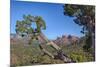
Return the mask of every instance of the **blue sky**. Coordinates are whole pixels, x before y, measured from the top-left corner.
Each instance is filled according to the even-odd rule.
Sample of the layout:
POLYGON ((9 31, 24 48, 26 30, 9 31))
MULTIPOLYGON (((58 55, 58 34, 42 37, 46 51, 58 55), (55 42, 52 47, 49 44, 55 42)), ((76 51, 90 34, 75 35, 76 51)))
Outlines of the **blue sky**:
POLYGON ((45 20, 47 28, 45 29, 47 30, 43 30, 43 33, 50 39, 54 39, 58 37, 56 36, 62 36, 63 34, 66 35, 70 35, 68 34, 79 36, 79 37, 83 35, 80 33, 81 29, 82 28, 73 22, 73 18, 72 17, 64 16, 63 11, 63 4, 59 4, 47 3, 31 2, 14 1, 11 1, 11 33, 15 33, 15 28, 16 22, 17 20, 21 20, 24 18, 22 18, 24 14, 26 15, 30 14, 34 16, 39 16, 43 17, 44 21, 45 20))

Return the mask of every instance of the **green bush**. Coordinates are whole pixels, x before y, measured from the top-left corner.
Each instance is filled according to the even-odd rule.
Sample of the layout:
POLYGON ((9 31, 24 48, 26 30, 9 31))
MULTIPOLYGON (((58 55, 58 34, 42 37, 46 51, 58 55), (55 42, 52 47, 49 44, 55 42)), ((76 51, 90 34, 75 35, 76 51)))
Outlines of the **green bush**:
POLYGON ((84 62, 86 59, 86 57, 82 55, 75 54, 71 54, 70 56, 74 61, 79 62, 84 62))

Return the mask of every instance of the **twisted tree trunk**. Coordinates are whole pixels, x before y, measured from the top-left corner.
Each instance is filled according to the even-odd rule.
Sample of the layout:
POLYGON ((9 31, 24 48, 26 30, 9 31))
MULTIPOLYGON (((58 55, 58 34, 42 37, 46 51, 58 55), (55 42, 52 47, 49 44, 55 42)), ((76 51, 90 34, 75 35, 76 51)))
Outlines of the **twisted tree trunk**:
MULTIPOLYGON (((65 63, 69 62, 68 63, 73 61, 67 56, 66 56, 59 46, 52 41, 50 41, 46 38, 45 34, 44 36, 42 32, 40 36, 38 36, 38 38, 40 42, 42 38, 44 40, 46 45, 48 46, 49 45, 54 48, 57 52, 56 58, 57 56, 58 58, 59 59, 65 62, 65 63)), ((55 55, 54 55, 49 52, 43 47, 41 43, 40 44, 39 46, 40 48, 44 53, 45 54, 49 56, 54 59, 55 59, 55 55)), ((43 44, 44 44, 44 43, 43 42, 43 44)))

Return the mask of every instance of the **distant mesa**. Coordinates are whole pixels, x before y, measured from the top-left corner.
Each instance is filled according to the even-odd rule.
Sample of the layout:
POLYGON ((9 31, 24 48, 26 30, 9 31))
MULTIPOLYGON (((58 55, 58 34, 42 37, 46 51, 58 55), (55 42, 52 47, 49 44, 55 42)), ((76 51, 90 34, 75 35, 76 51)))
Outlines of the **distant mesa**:
POLYGON ((79 37, 70 35, 66 36, 67 35, 62 35, 62 37, 57 37, 57 39, 52 41, 59 45, 68 45, 72 44, 77 41, 79 41, 79 37))
MULTIPOLYGON (((51 40, 58 45, 69 45, 74 43, 75 42, 80 40, 80 38, 76 36, 68 35, 62 35, 61 37, 57 37, 55 40, 51 40)), ((23 41, 21 42, 27 43, 29 39, 29 37, 25 36, 26 37, 22 37, 16 34, 10 34, 11 44, 12 42, 16 42, 23 41)), ((43 42, 45 42, 42 37, 41 40, 43 42)))

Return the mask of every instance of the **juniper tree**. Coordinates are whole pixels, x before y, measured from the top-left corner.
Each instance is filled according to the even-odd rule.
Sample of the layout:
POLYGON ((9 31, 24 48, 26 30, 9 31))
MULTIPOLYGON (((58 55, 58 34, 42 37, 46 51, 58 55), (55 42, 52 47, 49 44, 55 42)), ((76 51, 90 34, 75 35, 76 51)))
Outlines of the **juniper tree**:
POLYGON ((23 16, 23 20, 19 21, 20 20, 17 20, 16 25, 16 33, 22 36, 22 37, 26 35, 30 36, 31 38, 29 43, 31 43, 33 39, 37 39, 37 35, 38 37, 39 35, 40 34, 42 29, 45 30, 46 29, 46 25, 44 19, 43 21, 42 17, 38 16, 26 15, 28 16, 24 15, 23 16), (34 27, 36 24, 36 28, 34 27), (32 24, 35 23, 35 25, 32 24))
POLYGON ((86 40, 86 46, 85 44, 83 48, 86 50, 90 50, 88 49, 93 48, 95 52, 95 6, 90 5, 92 6, 88 5, 76 5, 72 4, 74 5, 69 4, 65 4, 64 7, 64 14, 65 16, 74 17, 73 21, 77 24, 82 27, 81 33, 85 34, 86 40))
POLYGON ((77 24, 83 28, 81 29, 83 30, 79 31, 85 35, 85 45, 83 47, 84 50, 92 53, 94 57, 94 61, 95 59, 95 6, 89 5, 76 5, 72 4, 74 5, 68 4, 70 5, 66 4, 64 6, 64 14, 65 16, 74 17, 74 20, 73 21, 77 24))
MULTIPOLYGON (((46 45, 50 45, 55 49, 58 51, 59 51, 62 49, 53 42, 48 40, 45 36, 45 35, 42 34, 42 29, 46 30, 44 29, 46 29, 46 25, 44 19, 43 21, 42 17, 38 16, 33 16, 29 15, 25 16, 27 15, 23 15, 23 20, 21 21, 17 20, 16 25, 16 33, 22 36, 22 37, 26 35, 27 35, 32 38, 30 39, 29 44, 31 44, 34 38, 35 39, 41 39, 42 36, 42 39, 46 41, 46 45), (35 27, 31 24, 34 23, 36 24, 36 28, 33 28, 35 27)), ((54 58, 54 55, 53 55, 45 49, 41 43, 39 43, 40 50, 41 49, 44 53, 45 54, 46 54, 51 57, 54 58)), ((63 60, 64 62, 66 58, 65 56, 61 56, 60 58, 64 57, 63 60)), ((67 61, 66 60, 66 62, 67 62, 67 61)))

